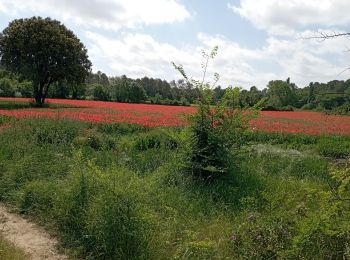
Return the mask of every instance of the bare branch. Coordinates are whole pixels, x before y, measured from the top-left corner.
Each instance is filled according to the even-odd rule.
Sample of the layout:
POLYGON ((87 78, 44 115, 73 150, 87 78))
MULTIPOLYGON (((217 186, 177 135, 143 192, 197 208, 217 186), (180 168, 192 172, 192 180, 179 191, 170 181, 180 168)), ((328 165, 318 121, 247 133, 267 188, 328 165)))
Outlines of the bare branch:
POLYGON ((349 67, 345 69, 338 74, 338 76, 339 76, 345 72, 349 70, 350 70, 350 67, 349 67))
POLYGON ((323 40, 335 38, 340 37, 350 36, 350 32, 340 33, 338 32, 328 33, 320 31, 316 33, 319 35, 310 36, 306 37, 301 37, 301 39, 318 39, 323 41, 323 40))

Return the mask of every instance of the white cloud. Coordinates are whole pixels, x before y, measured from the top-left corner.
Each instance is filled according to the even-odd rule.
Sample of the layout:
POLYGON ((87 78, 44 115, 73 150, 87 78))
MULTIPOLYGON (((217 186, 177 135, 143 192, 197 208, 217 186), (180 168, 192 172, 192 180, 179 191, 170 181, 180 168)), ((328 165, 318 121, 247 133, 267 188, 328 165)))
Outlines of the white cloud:
POLYGON ((329 81, 335 79, 344 79, 349 77, 349 72, 339 74, 350 65, 348 59, 350 54, 343 51, 350 47, 349 38, 345 37, 336 38, 323 41, 313 40, 306 40, 302 37, 319 36, 312 29, 321 29, 322 33, 331 34, 337 32, 341 32, 340 27, 350 25, 350 17, 347 12, 350 8, 350 1, 346 0, 292 0, 288 1, 282 0, 240 0, 240 4, 236 6, 228 3, 228 7, 241 16, 249 20, 256 28, 264 30, 270 35, 266 40, 266 46, 260 50, 260 54, 266 64, 275 64, 275 71, 281 79, 289 77, 301 86, 305 86, 311 81, 329 81), (331 27, 335 29, 323 29, 331 27))
POLYGON ((166 42, 162 42, 151 36, 143 33, 135 33, 131 30, 127 33, 103 35, 103 30, 96 34, 98 28, 110 30, 126 29, 153 24, 181 22, 191 15, 179 0, 93 0, 89 1, 77 0, 48 0, 44 1, 30 0, 0 0, 0 11, 11 16, 37 15, 50 16, 64 21, 81 25, 79 35, 85 34, 85 42, 95 69, 103 71, 112 76, 125 74, 131 77, 141 77, 146 76, 163 78, 169 80, 180 78, 179 73, 172 68, 170 62, 174 61, 179 64, 183 64, 189 75, 200 78, 201 49, 211 49, 215 44, 219 46, 218 56, 209 66, 209 75, 218 72, 221 76, 220 84, 225 87, 229 85, 240 85, 247 88, 255 84, 261 88, 266 86, 269 80, 290 78, 300 86, 305 86, 311 81, 329 81, 335 79, 344 79, 350 76, 348 72, 338 74, 350 65, 348 60, 350 53, 343 52, 350 46, 349 38, 338 38, 321 42, 316 40, 300 40, 300 36, 310 36, 313 32, 307 29, 313 26, 333 26, 335 31, 341 31, 336 29, 338 25, 350 25, 350 17, 346 14, 350 7, 350 1, 346 0, 263 0, 241 0, 239 6, 228 5, 235 12, 251 21, 256 27, 268 31, 269 35, 264 46, 253 49, 242 47, 239 42, 231 41, 222 36, 197 33, 198 44, 179 47, 166 42))
POLYGON ((252 22, 257 28, 265 30, 272 34, 280 34, 284 35, 293 32, 304 29, 309 26, 323 27, 328 26, 346 26, 350 25, 350 17, 347 12, 350 8, 350 1, 346 0, 272 0, 240 0, 240 5, 236 6, 228 3, 228 7, 236 13, 252 22))
MULTIPOLYGON (((342 38, 337 38, 325 41, 307 40, 300 39, 298 40, 282 40, 272 36, 267 39, 267 45, 264 49, 264 56, 275 60, 282 71, 279 77, 290 77, 301 86, 305 86, 312 81, 319 81, 323 82, 335 79, 344 79, 349 78, 349 73, 340 74, 342 71, 349 66, 348 58, 348 54, 344 52, 344 47, 346 43, 346 39, 342 38)), ((304 32, 304 34, 309 34, 309 32, 304 32)))
POLYGON ((176 0, 114 0, 47 0, 43 1, 31 0, 0 0, 0 12, 11 13, 15 12, 19 14, 30 12, 36 15, 51 16, 67 21, 71 21, 79 25, 90 27, 94 27, 112 30, 118 30, 121 28, 132 28, 143 25, 180 22, 190 17, 190 14, 185 7, 176 0))
POLYGON ((209 65, 208 72, 208 81, 214 72, 218 72, 221 76, 220 84, 225 87, 229 85, 238 85, 249 86, 257 83, 264 85, 272 77, 277 77, 272 73, 260 73, 253 68, 249 63, 249 61, 263 58, 260 50, 251 50, 240 47, 237 43, 228 41, 220 36, 212 37, 202 34, 198 34, 198 38, 201 42, 200 46, 186 46, 179 48, 169 44, 156 41, 153 37, 143 34, 124 34, 120 40, 113 39, 91 32, 87 32, 86 35, 90 42, 89 46, 89 52, 96 70, 101 70, 105 71, 110 75, 120 75, 125 74, 133 78, 146 76, 164 78, 169 80, 180 78, 179 74, 171 65, 171 61, 183 65, 188 74, 196 78, 201 78, 201 65, 202 59, 200 50, 203 49, 207 50, 219 44, 219 50, 217 58, 209 65))
POLYGON ((254 84, 263 89, 270 80, 291 78, 293 82, 302 87, 313 81, 325 82, 335 79, 344 79, 350 76, 347 72, 340 75, 338 74, 349 66, 346 53, 342 49, 344 41, 339 38, 332 41, 321 42, 306 40, 282 40, 272 36, 267 39, 266 46, 258 49, 249 49, 241 47, 238 43, 230 41, 221 36, 209 36, 199 32, 198 39, 201 43, 197 46, 186 46, 179 48, 167 43, 161 42, 146 34, 123 34, 120 39, 112 39, 96 33, 87 32, 86 36, 90 42, 88 46, 90 55, 96 70, 101 70, 110 75, 120 75, 125 74, 133 78, 146 76, 163 78, 169 80, 180 78, 179 73, 174 70, 169 62, 173 61, 183 65, 188 74, 197 78, 201 78, 201 49, 210 49, 217 44, 219 47, 218 55, 208 68, 208 77, 217 71, 221 76, 220 84, 224 87, 231 85, 239 85, 248 88, 254 84), (256 64, 260 62, 260 67, 256 64))
POLYGON ((0 2, 0 12, 5 12, 3 13, 7 12, 8 12, 8 11, 4 4, 0 2))
POLYGON ((181 60, 191 64, 197 59, 186 50, 181 50, 167 43, 160 43, 150 36, 145 34, 135 34, 129 33, 125 34, 119 39, 112 39, 96 33, 91 32, 87 32, 86 35, 90 42, 88 46, 90 55, 94 65, 98 69, 105 70, 111 75, 120 75, 125 74, 131 77, 139 77, 147 75, 153 77, 170 78, 175 75, 175 71, 172 68, 170 62, 174 60, 181 60))

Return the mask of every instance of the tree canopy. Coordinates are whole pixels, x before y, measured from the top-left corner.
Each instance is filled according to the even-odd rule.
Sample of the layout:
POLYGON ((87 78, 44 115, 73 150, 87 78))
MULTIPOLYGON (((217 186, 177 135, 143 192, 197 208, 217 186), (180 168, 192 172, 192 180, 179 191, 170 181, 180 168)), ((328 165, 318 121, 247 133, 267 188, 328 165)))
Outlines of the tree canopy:
POLYGON ((268 102, 267 103, 269 107, 272 107, 277 109, 281 109, 282 107, 291 106, 295 106, 296 104, 296 97, 294 84, 291 84, 289 78, 285 81, 279 80, 270 81, 267 87, 268 102))
POLYGON ((2 66, 8 70, 18 74, 25 79, 32 81, 34 97, 38 105, 43 105, 47 96, 50 87, 53 83, 64 80, 68 82, 73 82, 77 84, 84 82, 87 75, 91 67, 91 63, 88 57, 86 48, 72 31, 68 29, 58 21, 49 18, 33 17, 25 19, 17 19, 11 22, 7 28, 0 34, 0 62, 2 66))

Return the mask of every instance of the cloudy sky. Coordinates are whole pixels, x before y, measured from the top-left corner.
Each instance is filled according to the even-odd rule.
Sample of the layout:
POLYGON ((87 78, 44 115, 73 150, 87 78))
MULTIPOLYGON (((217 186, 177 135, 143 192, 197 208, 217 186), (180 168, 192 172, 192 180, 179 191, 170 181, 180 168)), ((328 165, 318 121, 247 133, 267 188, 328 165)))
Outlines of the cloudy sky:
POLYGON ((4 0, 0 0, 0 30, 4 29, 12 19, 35 16, 50 17, 62 21, 66 26, 74 31, 87 47, 94 71, 100 70, 111 76, 126 75, 133 78, 147 76, 170 80, 179 78, 178 74, 171 66, 171 61, 184 65, 188 74, 198 78, 201 70, 201 50, 219 46, 218 56, 210 65, 209 72, 219 72, 221 77, 220 84, 225 87, 231 85, 247 88, 253 85, 264 88, 269 80, 291 78, 300 88, 312 81, 326 82, 335 79, 350 79, 350 71, 341 72, 350 66, 350 43, 350 38, 338 38, 325 41, 301 39, 305 36, 315 35, 316 31, 333 32, 343 32, 350 31, 350 0, 167 0, 4 0))

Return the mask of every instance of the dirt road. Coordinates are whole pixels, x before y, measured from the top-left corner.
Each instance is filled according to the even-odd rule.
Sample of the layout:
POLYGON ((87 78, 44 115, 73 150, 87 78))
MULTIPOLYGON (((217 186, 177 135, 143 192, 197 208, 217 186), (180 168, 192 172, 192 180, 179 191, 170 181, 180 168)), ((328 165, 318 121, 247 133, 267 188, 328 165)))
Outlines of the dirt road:
POLYGON ((57 240, 49 235, 45 230, 33 223, 14 213, 10 213, 8 209, 4 205, 0 204, 0 231, 3 237, 7 240, 11 242, 17 247, 23 250, 32 259, 38 260, 42 259, 55 260, 59 260, 68 259, 68 257, 64 255, 59 253, 56 248, 57 244, 57 240))

